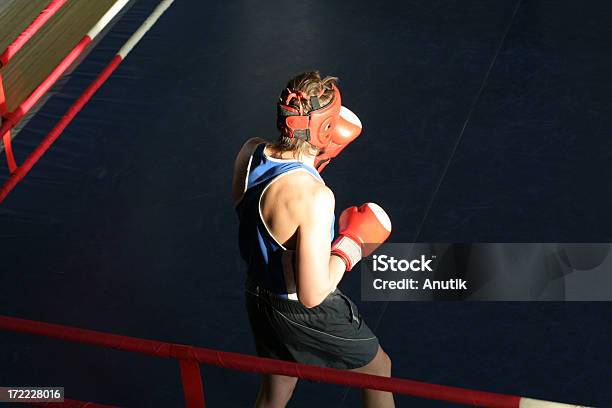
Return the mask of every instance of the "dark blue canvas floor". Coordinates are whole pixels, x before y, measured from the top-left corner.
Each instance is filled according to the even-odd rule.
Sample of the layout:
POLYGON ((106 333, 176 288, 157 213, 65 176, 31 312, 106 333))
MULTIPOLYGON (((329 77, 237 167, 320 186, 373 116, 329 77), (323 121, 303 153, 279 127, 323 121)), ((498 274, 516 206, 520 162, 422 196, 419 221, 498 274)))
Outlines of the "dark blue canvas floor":
MULTIPOLYGON (((324 171, 324 178, 336 194, 337 209, 366 201, 377 201, 389 212, 394 224, 393 242, 611 242, 611 143, 612 2, 506 1, 300 2, 202 2, 179 0, 128 58, 0 210, 0 313, 122 334, 254 354, 242 298, 243 272, 237 249, 237 223, 229 196, 233 157, 245 139, 252 136, 274 137, 275 98, 288 77, 313 67, 340 77, 344 103, 362 117, 364 134, 324 171)), ((394 376, 465 387, 603 407, 612 406, 610 303, 469 303, 465 302, 359 303, 359 276, 348 275, 340 286, 357 302, 394 362, 394 376)), ((21 335, 0 332, 0 385, 65 385, 68 397, 127 406, 181 406, 179 370, 175 362, 21 335)), ((23 159, 154 6, 155 0, 139 0, 15 140, 17 159, 23 159)), ((210 407, 246 407, 252 404, 258 385, 258 377, 204 366, 201 370, 210 407)), ((304 382, 299 385, 291 407, 356 407, 359 393, 334 386, 304 382)), ((398 396, 398 406, 441 407, 442 403, 398 396)))

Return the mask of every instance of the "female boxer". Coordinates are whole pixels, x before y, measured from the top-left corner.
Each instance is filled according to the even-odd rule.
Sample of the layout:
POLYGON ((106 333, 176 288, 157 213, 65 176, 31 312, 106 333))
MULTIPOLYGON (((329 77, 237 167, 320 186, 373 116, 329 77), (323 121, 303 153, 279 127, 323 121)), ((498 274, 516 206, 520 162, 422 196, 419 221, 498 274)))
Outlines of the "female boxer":
MULTIPOLYGON (((339 219, 339 235, 333 242, 334 218, 334 194, 324 183, 319 172, 361 133, 361 124, 354 114, 342 106, 336 77, 321 78, 318 72, 305 72, 289 81, 279 100, 277 120, 281 136, 272 144, 258 138, 247 140, 236 157, 233 181, 233 195, 239 219, 239 242, 241 254, 247 265, 246 307, 259 356, 385 376, 391 376, 391 360, 380 346, 377 338, 363 320, 354 303, 336 287, 346 272, 365 255, 362 243, 383 243, 391 233, 390 219, 378 205, 370 203, 344 210, 339 219)), ((298 379, 279 375, 264 375, 255 407, 284 407, 291 397, 298 379)), ((393 395, 389 393, 364 389, 362 393, 363 407, 394 407, 393 395)))

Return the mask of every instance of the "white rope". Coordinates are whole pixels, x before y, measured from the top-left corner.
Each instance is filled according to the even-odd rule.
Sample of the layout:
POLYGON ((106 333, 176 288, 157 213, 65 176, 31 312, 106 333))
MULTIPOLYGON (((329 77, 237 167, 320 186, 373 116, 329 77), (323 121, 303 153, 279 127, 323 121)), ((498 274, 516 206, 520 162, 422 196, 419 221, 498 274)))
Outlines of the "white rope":
POLYGON ((162 0, 158 5, 151 14, 136 31, 122 47, 117 54, 123 58, 125 58, 128 54, 134 47, 157 21, 161 16, 170 6, 175 0, 162 0))
POLYGON ((113 5, 98 21, 89 31, 87 34, 90 38, 92 40, 98 35, 125 6, 130 0, 117 0, 113 5))

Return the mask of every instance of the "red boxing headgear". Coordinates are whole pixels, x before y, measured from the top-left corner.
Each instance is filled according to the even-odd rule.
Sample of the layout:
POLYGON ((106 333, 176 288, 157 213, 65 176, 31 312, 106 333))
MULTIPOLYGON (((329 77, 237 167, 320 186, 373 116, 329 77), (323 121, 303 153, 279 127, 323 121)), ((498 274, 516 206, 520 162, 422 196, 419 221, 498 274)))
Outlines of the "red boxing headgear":
POLYGON ((278 104, 277 125, 283 136, 291 138, 299 138, 307 141, 314 146, 322 150, 328 146, 332 138, 332 133, 338 122, 341 106, 341 98, 340 93, 336 86, 332 85, 334 95, 331 101, 322 108, 320 105, 319 97, 323 94, 325 90, 322 91, 320 95, 310 97, 310 102, 313 110, 307 114, 303 114, 302 103, 298 109, 288 104, 293 98, 302 99, 308 98, 303 92, 289 90, 286 100, 281 100, 278 104))

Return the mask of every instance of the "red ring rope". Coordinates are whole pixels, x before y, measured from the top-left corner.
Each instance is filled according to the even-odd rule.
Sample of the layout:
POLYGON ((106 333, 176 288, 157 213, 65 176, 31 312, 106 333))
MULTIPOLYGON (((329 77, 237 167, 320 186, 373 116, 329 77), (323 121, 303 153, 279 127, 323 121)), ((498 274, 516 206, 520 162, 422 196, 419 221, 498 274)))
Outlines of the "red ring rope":
MULTIPOLYGON (((22 31, 19 35, 0 55, 0 68, 4 67, 10 60, 38 31, 49 19, 57 13, 66 2, 66 0, 52 0, 47 6, 30 24, 27 28, 22 31)), ((12 143, 10 131, 0 133, 3 143, 9 169, 11 173, 15 171, 17 167, 12 150, 12 143)), ((6 113, 6 102, 2 79, 0 74, 0 115, 4 118, 6 113)))
POLYGON ((47 21, 57 13, 66 2, 66 0, 52 0, 47 6, 15 40, 10 44, 0 56, 0 68, 7 64, 14 55, 18 53, 21 48, 30 40, 47 21))
MULTIPOLYGON (((121 62, 146 33, 170 6, 174 0, 162 0, 149 16, 122 47, 111 61, 73 104, 62 118, 43 140, 39 146, 29 155, 25 162, 14 170, 9 178, 0 189, 0 202, 1 204, 13 188, 21 181, 72 121, 77 114, 114 71, 121 62)), ((111 7, 99 21, 81 40, 73 49, 55 68, 51 73, 16 110, 4 116, 4 120, 0 127, 0 137, 12 129, 34 105, 50 88, 83 52, 97 35, 101 32, 102 28, 110 22, 128 2, 128 0, 116 0, 115 4, 111 7)))
MULTIPOLYGON (((0 316, 0 329, 17 332, 49 337, 74 342, 111 348, 164 358, 169 358, 206 364, 247 372, 279 374, 304 379, 354 387, 381 390, 411 396, 474 406, 501 408, 520 408, 525 401, 529 401, 532 407, 546 406, 550 403, 527 399, 519 396, 481 391, 395 378, 388 378, 342 370, 312 366, 223 351, 124 336, 42 322, 33 321, 4 316, 0 316)), ((557 407, 568 406, 564 404, 558 404, 557 407)))

